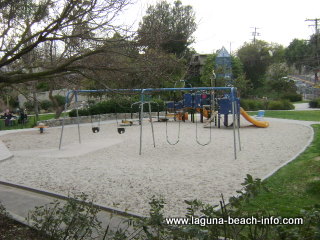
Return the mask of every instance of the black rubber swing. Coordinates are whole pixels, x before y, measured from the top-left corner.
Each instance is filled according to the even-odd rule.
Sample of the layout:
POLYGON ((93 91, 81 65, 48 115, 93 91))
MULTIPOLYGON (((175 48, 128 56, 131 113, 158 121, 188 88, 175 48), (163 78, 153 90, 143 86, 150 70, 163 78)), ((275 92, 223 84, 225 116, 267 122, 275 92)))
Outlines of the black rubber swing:
POLYGON ((92 127, 92 132, 94 133, 98 133, 100 130, 100 128, 98 127, 92 127))
POLYGON ((99 113, 98 118, 98 122, 96 126, 96 123, 95 125, 93 121, 93 117, 94 116, 90 115, 91 116, 91 120, 92 132, 95 133, 99 133, 100 129, 100 120, 101 118, 99 113))
POLYGON ((121 127, 118 127, 117 130, 119 134, 121 134, 125 133, 125 128, 121 127))

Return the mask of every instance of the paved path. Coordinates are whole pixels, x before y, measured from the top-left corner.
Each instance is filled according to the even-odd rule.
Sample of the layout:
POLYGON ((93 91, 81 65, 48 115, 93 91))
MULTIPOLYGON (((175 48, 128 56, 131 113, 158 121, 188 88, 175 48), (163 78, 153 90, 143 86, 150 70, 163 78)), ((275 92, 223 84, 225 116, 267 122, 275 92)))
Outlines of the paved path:
MULTIPOLYGON (((12 218, 24 224, 29 225, 27 218, 30 211, 34 210, 36 206, 43 206, 47 204, 51 203, 55 200, 59 199, 53 196, 42 194, 36 192, 23 189, 24 187, 20 188, 14 187, 0 182, 0 201, 12 218)), ((108 211, 103 209, 98 213, 98 218, 102 223, 102 229, 106 229, 109 224, 109 230, 116 231, 120 227, 123 229, 127 229, 127 223, 125 222, 128 218, 130 214, 128 216, 122 215, 108 211)), ((129 228, 128 231, 133 232, 133 228, 129 228)), ((59 201, 65 202, 65 200, 60 199, 59 201)))
POLYGON ((309 103, 296 103, 294 104, 295 108, 294 110, 320 110, 320 108, 309 108, 309 103))
POLYGON ((13 158, 13 155, 8 149, 2 141, 0 139, 0 162, 3 161, 10 159, 12 156, 13 158))
MULTIPOLYGON (((42 206, 50 203, 58 199, 63 202, 66 197, 61 195, 56 194, 47 192, 43 192, 38 190, 4 182, 0 182, 0 202, 6 209, 12 218, 24 224, 29 225, 26 219, 30 211, 34 210, 36 206, 42 206)), ((143 217, 138 215, 130 213, 126 213, 116 209, 109 208, 104 206, 96 205, 101 210, 98 215, 98 219, 102 222, 102 228, 105 229, 109 224, 109 229, 115 231, 120 227, 124 229, 128 228, 125 221, 130 217, 143 217)), ((0 165, 2 161, 9 161, 14 156, 0 139, 0 165)), ((35 129, 20 129, 14 130, 0 131, 0 136, 10 133, 18 133, 22 131, 35 131, 35 129)), ((129 228, 128 231, 133 232, 133 228, 129 228)))

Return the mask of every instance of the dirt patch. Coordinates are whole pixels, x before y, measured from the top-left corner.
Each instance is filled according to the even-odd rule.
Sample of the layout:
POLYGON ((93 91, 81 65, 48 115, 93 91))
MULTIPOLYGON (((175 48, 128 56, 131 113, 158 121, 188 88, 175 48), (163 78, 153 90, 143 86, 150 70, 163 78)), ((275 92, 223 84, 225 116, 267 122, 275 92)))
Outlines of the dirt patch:
POLYGON ((316 161, 320 161, 320 156, 318 156, 313 159, 316 161))

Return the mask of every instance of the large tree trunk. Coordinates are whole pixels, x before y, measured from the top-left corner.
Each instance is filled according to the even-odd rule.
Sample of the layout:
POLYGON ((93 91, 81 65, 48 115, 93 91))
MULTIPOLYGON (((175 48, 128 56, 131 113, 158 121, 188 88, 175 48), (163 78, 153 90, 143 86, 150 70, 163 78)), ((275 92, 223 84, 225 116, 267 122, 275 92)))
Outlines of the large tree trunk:
POLYGON ((39 106, 37 96, 36 83, 33 84, 33 89, 32 93, 33 95, 34 109, 36 122, 39 121, 39 106))
POLYGON ((55 111, 55 119, 58 119, 61 115, 64 109, 64 106, 59 106, 59 104, 57 100, 53 95, 53 89, 50 89, 49 94, 49 98, 53 105, 53 107, 55 111))
MULTIPOLYGON (((55 119, 61 118, 60 117, 61 115, 65 109, 65 104, 63 105, 59 105, 59 103, 55 97, 53 95, 53 89, 50 89, 49 94, 49 98, 51 101, 53 105, 53 107, 55 111, 55 119)), ((68 102, 68 106, 66 107, 70 106, 70 102, 71 102, 74 96, 74 94, 72 94, 69 99, 68 102)))

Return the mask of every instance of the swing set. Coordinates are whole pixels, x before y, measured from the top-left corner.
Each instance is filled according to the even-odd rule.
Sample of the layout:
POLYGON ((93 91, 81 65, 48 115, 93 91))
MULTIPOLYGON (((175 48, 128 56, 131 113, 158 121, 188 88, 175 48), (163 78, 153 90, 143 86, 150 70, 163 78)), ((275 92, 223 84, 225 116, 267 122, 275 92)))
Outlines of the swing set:
MULTIPOLYGON (((236 88, 232 87, 201 87, 187 88, 183 87, 181 88, 158 88, 136 89, 111 89, 89 90, 71 90, 67 92, 66 98, 65 111, 68 105, 69 97, 70 94, 73 93, 75 97, 75 102, 77 103, 79 93, 111 93, 109 92, 118 93, 131 93, 140 95, 140 101, 135 103, 131 105, 131 109, 134 104, 139 104, 139 116, 140 132, 139 151, 139 155, 143 154, 142 153, 143 139, 143 120, 144 106, 147 105, 148 107, 148 111, 154 147, 156 147, 155 141, 153 124, 151 110, 151 102, 146 100, 146 95, 151 94, 156 92, 177 91, 189 92, 210 91, 229 91, 230 100, 232 105, 233 127, 233 136, 234 158, 237 159, 237 141, 239 146, 239 150, 241 150, 240 135, 239 128, 239 124, 236 120, 240 113, 237 107, 237 95, 236 88)), ((179 120, 177 140, 175 141, 170 141, 168 134, 168 121, 166 121, 166 138, 167 142, 171 145, 176 145, 180 140, 180 124, 181 120, 179 120)), ((209 145, 212 139, 211 134, 211 120, 210 123, 210 127, 209 140, 204 143, 200 142, 198 135, 198 131, 197 120, 196 121, 196 141, 199 145, 204 146, 209 145)), ((79 142, 81 145, 80 122, 78 111, 78 107, 76 107, 76 111, 78 130, 78 134, 79 142)), ((125 128, 119 124, 118 119, 117 112, 116 114, 117 130, 119 134, 125 133, 125 128)), ((59 149, 61 149, 62 145, 63 134, 65 122, 65 118, 63 118, 59 145, 59 149)), ((98 126, 94 128, 92 124, 92 130, 94 133, 100 131, 100 117, 99 115, 98 126)), ((209 112, 213 113, 213 108, 211 102, 209 112)), ((158 113, 158 121, 160 121, 159 116, 159 110, 158 113)), ((132 118, 132 111, 131 116, 132 118)))

